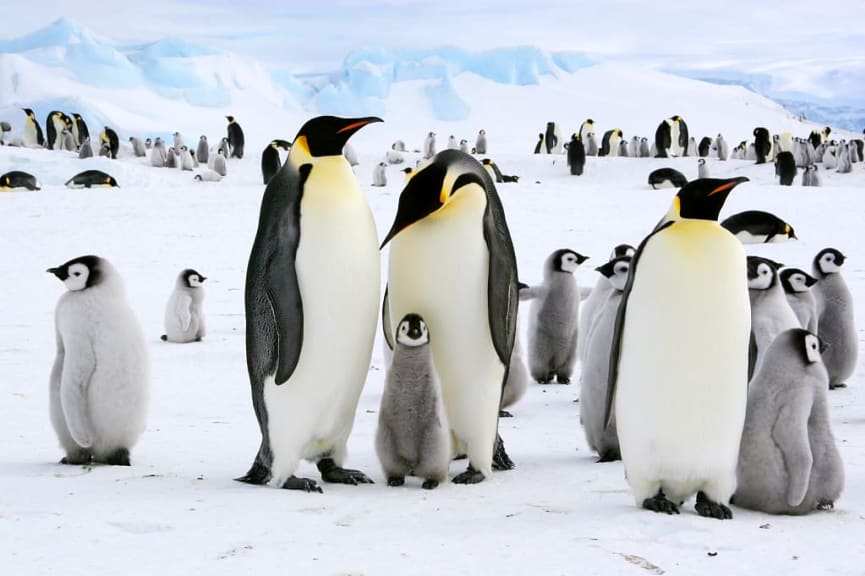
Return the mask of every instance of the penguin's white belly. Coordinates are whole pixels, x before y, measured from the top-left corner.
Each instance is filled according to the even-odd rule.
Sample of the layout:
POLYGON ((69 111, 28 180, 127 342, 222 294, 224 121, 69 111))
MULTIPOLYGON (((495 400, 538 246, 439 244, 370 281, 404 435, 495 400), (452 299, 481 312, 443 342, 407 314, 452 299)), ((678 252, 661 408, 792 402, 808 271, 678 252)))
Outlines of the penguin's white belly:
POLYGON ((670 136, 671 140, 668 155, 678 157, 682 156, 683 149, 679 142, 680 136, 680 130, 679 123, 668 119, 668 124, 670 127, 670 136))
POLYGON ((333 157, 342 163, 323 170, 316 169, 330 159, 319 160, 305 186, 317 192, 327 185, 314 180, 330 177, 344 166, 341 183, 328 190, 330 196, 306 194, 301 202, 300 236, 296 257, 296 270, 303 308, 302 348, 295 370, 287 382, 278 387, 270 377, 265 383, 264 396, 268 414, 269 437, 273 455, 272 474, 278 485, 294 474, 299 458, 313 459, 327 454, 340 464, 345 455, 345 444, 352 428, 357 404, 368 372, 377 321, 380 275, 377 233, 370 210, 346 162, 340 157, 333 157))
POLYGON ((638 502, 654 494, 637 494, 636 483, 660 481, 670 492, 681 493, 685 499, 709 481, 728 483, 732 474, 733 486, 724 486, 723 491, 735 489, 735 469, 746 407, 750 315, 744 251, 737 239, 713 222, 679 221, 651 238, 642 253, 628 302, 618 374, 615 408, 623 461, 638 502))
POLYGON ((445 405, 451 427, 458 440, 466 444, 471 463, 482 472, 489 473, 505 367, 500 360, 493 345, 489 323, 488 283, 489 253, 483 234, 482 219, 487 200, 482 191, 463 191, 443 209, 411 225, 394 238, 390 248, 389 283, 390 322, 395 333, 398 322, 407 312, 420 314, 428 326, 435 368, 440 378, 445 405))

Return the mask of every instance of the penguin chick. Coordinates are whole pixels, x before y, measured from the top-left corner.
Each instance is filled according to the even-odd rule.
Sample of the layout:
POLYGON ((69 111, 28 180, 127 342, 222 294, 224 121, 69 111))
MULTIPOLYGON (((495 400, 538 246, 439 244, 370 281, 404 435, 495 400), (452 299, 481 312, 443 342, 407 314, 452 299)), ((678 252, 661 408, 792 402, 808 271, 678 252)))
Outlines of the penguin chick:
POLYGON ((847 258, 841 252, 833 248, 825 248, 814 257, 812 274, 818 280, 813 289, 817 307, 818 323, 818 334, 828 347, 823 356, 823 361, 829 374, 829 385, 830 389, 846 386, 846 382, 855 369, 858 355, 858 343, 852 295, 840 271, 847 258))
POLYGON ((817 336, 800 327, 780 334, 768 350, 764 361, 749 387, 747 409, 737 465, 737 489, 733 498, 736 505, 773 514, 806 514, 816 509, 831 509, 844 488, 844 468, 831 430, 827 397, 828 374, 821 358, 821 343, 817 336))
POLYGON ((816 300, 811 288, 818 280, 798 268, 786 268, 780 271, 779 277, 788 302, 799 320, 800 326, 812 333, 818 334, 818 326, 816 306, 816 300))
POLYGON ((415 314, 406 314, 397 327, 392 361, 388 371, 382 396, 375 442, 377 454, 389 486, 402 486, 406 474, 424 478, 423 489, 433 489, 446 479, 451 453, 451 436, 445 412, 440 386, 433 367, 429 332, 422 318, 415 314))
POLYGON ((200 341, 206 334, 205 320, 202 309, 202 304, 204 297, 203 283, 207 278, 203 276, 193 269, 185 269, 178 275, 175 286, 166 306, 164 319, 165 333, 160 337, 164 341, 183 343, 200 341))
POLYGON ((50 379, 50 410, 51 420, 61 446, 67 454, 60 463, 69 464, 86 464, 92 459, 98 462, 116 465, 130 465, 129 452, 144 431, 149 393, 149 366, 146 341, 138 321, 126 300, 122 281, 113 266, 106 260, 97 256, 89 255, 76 258, 47 271, 62 281, 67 289, 58 302, 55 314, 57 352, 50 379))
POLYGON ((709 178, 710 176, 708 168, 705 158, 698 158, 698 178, 709 178))
POLYGON ((387 163, 385 162, 379 162, 374 169, 373 174, 373 181, 372 185, 376 187, 383 187, 387 185, 387 177, 386 173, 387 163))
POLYGON ((519 333, 519 319, 517 319, 517 327, 515 331, 514 344, 509 364, 508 373, 502 392, 499 415, 501 417, 513 417, 513 415, 505 409, 514 405, 524 396, 527 386, 529 377, 525 362, 525 356, 519 333))
POLYGON ((748 291, 751 309, 751 328, 752 340, 749 358, 749 378, 755 372, 772 342, 780 333, 790 329, 799 327, 799 321, 788 302, 778 278, 778 270, 782 265, 768 259, 755 256, 747 256, 748 291))

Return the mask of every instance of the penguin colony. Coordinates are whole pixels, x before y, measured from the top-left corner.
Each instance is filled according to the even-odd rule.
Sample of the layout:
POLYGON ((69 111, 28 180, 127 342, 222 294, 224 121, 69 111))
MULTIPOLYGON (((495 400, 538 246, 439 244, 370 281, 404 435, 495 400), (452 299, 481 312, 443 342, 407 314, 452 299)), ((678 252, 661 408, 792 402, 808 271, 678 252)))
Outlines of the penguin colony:
MULTIPOLYGON (((856 366, 857 346, 852 297, 840 273, 846 257, 834 247, 818 252, 810 274, 759 256, 745 257, 742 245, 796 240, 792 226, 771 214, 752 210, 717 222, 727 196, 747 178, 687 180, 679 174, 654 179, 679 188, 670 209, 638 248, 617 245, 584 303, 573 272, 588 258, 570 249, 558 249, 547 258, 542 285, 518 287, 515 253, 495 184, 511 181, 492 160, 471 157, 488 152, 486 132, 481 129, 469 154, 467 140, 449 136, 447 150, 436 153, 435 132, 428 133, 421 155, 428 161, 407 171, 392 227, 379 245, 372 216, 352 171, 351 135, 379 119, 322 117, 307 121, 291 142, 275 139, 263 151, 261 163, 265 192, 246 282, 247 362, 253 405, 262 438, 248 471, 237 481, 321 493, 317 481, 295 475, 300 459, 315 462, 323 481, 357 485, 372 482, 365 473, 344 467, 347 443, 368 366, 377 322, 380 248, 390 247, 382 326, 391 357, 374 444, 389 486, 402 486, 405 476, 419 476, 428 490, 446 480, 451 459, 465 455, 469 467, 452 481, 471 485, 514 466, 498 433, 498 417, 524 393, 528 374, 539 383, 569 383, 576 363, 581 362, 581 421, 589 445, 603 463, 621 459, 637 505, 673 515, 693 496, 700 516, 731 519, 730 503, 771 513, 800 514, 832 507, 844 488, 843 468, 829 425, 827 391, 844 386, 856 366), (528 351, 524 361, 516 330, 518 301, 530 301, 528 351), (703 375, 696 387, 666 370, 676 361, 703 375), (349 268, 353 283, 337 295, 332 289, 349 268), (675 248, 684 240, 697 248, 698 259, 675 248), (788 415, 767 442, 765 430, 781 415, 788 415), (684 284, 673 296, 665 288, 671 277, 684 284), (711 320, 693 320, 705 313, 704 299, 712 300, 711 320), (676 418, 664 397, 680 397, 676 418), (334 347, 341 351, 342 366, 329 362, 334 347), (341 260, 321 264, 320 252, 341 260), (327 369, 328 383, 315 377, 327 369)), ((146 422, 149 370, 143 334, 125 299, 119 273, 103 257, 81 256, 49 270, 68 288, 56 311, 57 355, 50 379, 52 421, 68 465, 94 461, 125 466, 146 422)), ((701 171, 707 157, 740 158, 748 144, 730 152, 723 137, 690 139, 684 119, 674 116, 660 123, 651 149, 646 138, 625 139, 621 129, 607 130, 598 149, 593 120, 586 120, 565 146, 554 121, 540 134, 536 153, 567 154, 571 174, 582 175, 587 156, 661 157, 699 155, 701 171)), ((807 177, 822 162, 844 170, 857 160, 858 142, 828 142, 829 128, 801 140, 756 128, 753 146, 755 163, 775 162, 782 185, 790 185, 799 166, 807 177)), ((230 115, 227 135, 213 151, 202 135, 193 154, 176 132, 172 144, 129 137, 132 153, 160 167, 173 163, 189 171, 198 161, 212 167, 195 179, 216 180, 226 174, 226 160, 243 158, 244 133, 230 115)), ((180 273, 166 307, 164 342, 189 343, 204 338, 203 275, 189 268, 180 273)), ((91 145, 81 116, 50 112, 44 136, 32 110, 24 109, 28 119, 19 145, 74 151, 91 145)), ((406 146, 398 140, 375 167, 373 186, 386 186, 386 167, 405 162, 406 146)), ((69 187, 118 186, 110 175, 90 169, 68 180, 69 187)), ((41 189, 34 176, 17 170, 0 176, 0 189, 41 189)), ((117 159, 120 139, 107 125, 98 138, 108 157, 117 159)))

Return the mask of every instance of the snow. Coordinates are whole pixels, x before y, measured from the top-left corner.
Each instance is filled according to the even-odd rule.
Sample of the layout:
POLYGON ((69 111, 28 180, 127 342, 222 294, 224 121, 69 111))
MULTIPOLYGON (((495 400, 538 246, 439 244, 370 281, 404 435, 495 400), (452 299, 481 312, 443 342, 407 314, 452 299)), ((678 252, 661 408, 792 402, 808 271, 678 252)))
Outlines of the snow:
MULTIPOLYGON (((379 338, 349 444, 348 466, 365 470, 377 483, 371 486, 324 485, 323 496, 247 486, 231 480, 247 471, 260 441, 245 367, 243 285, 261 199, 259 152, 273 137, 291 139, 302 121, 314 113, 276 89, 266 71, 248 58, 229 53, 201 54, 180 43, 157 57, 191 64, 213 93, 221 81, 231 103, 202 107, 185 96, 155 94, 152 80, 121 88, 70 76, 44 76, 49 68, 21 53, 0 55, 0 116, 19 132, 24 115, 16 108, 37 101, 40 122, 53 106, 82 110, 93 133, 105 122, 116 126, 123 146, 119 160, 78 160, 74 153, 0 147, 0 174, 15 168, 33 173, 45 187, 39 192, 0 192, 3 305, 0 320, 0 419, 5 436, 0 456, 0 562, 4 573, 241 574, 279 570, 317 574, 468 573, 521 574, 861 574, 865 553, 865 389, 864 353, 848 388, 830 392, 832 425, 846 469, 846 488, 834 511, 801 517, 774 517, 733 507, 734 520, 723 522, 698 517, 689 502, 678 517, 660 516, 635 507, 619 463, 596 464, 579 426, 578 385, 532 385, 499 428, 517 468, 470 487, 447 483, 428 493, 412 478, 401 488, 387 488, 372 447, 384 376, 379 338), (132 452, 132 468, 64 466, 48 416, 48 378, 54 354, 53 310, 64 287, 44 269, 89 252, 107 257, 123 275, 129 299, 148 336, 152 368, 152 396, 147 431, 132 452), (224 114, 235 114, 247 133, 247 157, 230 161, 224 181, 196 183, 189 172, 149 167, 149 159, 134 158, 125 143, 128 136, 168 135, 179 129, 192 143, 204 132, 214 146, 225 132, 224 114), (201 344, 175 345, 161 342, 163 310, 179 270, 192 266, 207 277, 204 307, 210 333, 201 344), (119 190, 67 190, 62 184, 75 173, 94 167, 117 177, 119 190)), ((544 258, 555 249, 567 246, 592 257, 577 273, 581 286, 590 286, 613 244, 638 243, 670 206, 672 190, 650 190, 645 179, 653 169, 667 165, 695 178, 696 159, 588 158, 584 177, 569 176, 563 156, 531 155, 536 133, 554 119, 567 137, 587 117, 594 118, 599 133, 614 127, 650 139, 662 118, 681 113, 695 138, 722 132, 731 145, 748 138, 756 125, 804 136, 819 125, 800 121, 776 104, 741 87, 709 84, 623 63, 563 67, 554 75, 539 74, 537 84, 502 83, 470 71, 391 83, 379 101, 385 123, 365 128, 351 140, 362 162, 354 169, 372 207, 380 237, 390 228, 404 177, 392 166, 386 188, 372 188, 372 170, 396 138, 418 150, 427 131, 436 131, 441 149, 450 133, 473 142, 479 128, 487 130, 491 155, 505 173, 520 174, 520 183, 499 185, 524 282, 540 282, 544 258), (454 101, 465 107, 449 121, 436 106, 450 111, 454 101)), ((855 164, 853 174, 822 173, 822 189, 776 186, 771 165, 709 160, 712 176, 752 178, 733 192, 721 216, 748 209, 770 210, 793 224, 800 241, 748 247, 748 251, 808 270, 814 253, 829 245, 848 256, 843 272, 856 300, 856 325, 865 328, 865 247, 861 242, 865 164, 855 164)), ((317 477, 314 465, 302 464, 300 474, 317 477)), ((463 470, 465 462, 454 462, 451 476, 463 470)), ((419 154, 408 152, 405 161, 412 166, 419 154)))

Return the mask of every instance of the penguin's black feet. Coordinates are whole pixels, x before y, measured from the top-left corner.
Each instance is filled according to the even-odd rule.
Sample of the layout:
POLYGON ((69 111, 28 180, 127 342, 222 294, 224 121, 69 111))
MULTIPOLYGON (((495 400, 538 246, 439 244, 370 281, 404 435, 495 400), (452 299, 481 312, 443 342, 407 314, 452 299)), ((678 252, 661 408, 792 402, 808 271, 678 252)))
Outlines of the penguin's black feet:
POLYGON ((69 453, 59 461, 60 464, 69 465, 81 465, 90 463, 92 457, 90 453, 86 451, 80 451, 82 452, 69 453))
POLYGON ((829 388, 831 390, 833 390, 847 387, 847 384, 842 382, 843 383, 830 383, 829 388))
POLYGON ((500 410, 499 413, 499 417, 502 418, 512 418, 513 414, 505 410, 500 410))
POLYGON ((394 476, 392 477, 388 477, 387 481, 387 485, 393 487, 398 487, 404 485, 404 476, 394 476))
POLYGON ((331 458, 323 458, 317 462, 318 469, 321 474, 323 480, 330 483, 337 483, 353 485, 362 484, 373 484, 373 480, 360 471, 356 470, 340 468, 331 458))
POLYGON ((437 487, 439 484, 438 480, 436 480, 431 478, 425 480, 422 485, 422 488, 427 490, 431 490, 437 487))
POLYGON ((271 476, 270 470, 265 466, 256 460, 245 475, 234 479, 236 481, 256 485, 261 485, 265 484, 270 480, 271 476))
POLYGON ((455 476, 452 480, 453 483, 460 484, 476 484, 482 482, 485 478, 484 474, 469 465, 468 469, 464 472, 455 476))
POLYGON ((673 514, 679 514, 679 510, 677 505, 666 498, 662 490, 659 490, 655 496, 651 498, 647 498, 642 502, 642 507, 653 512, 661 512, 672 515, 673 514))
POLYGON ((281 487, 282 489, 303 491, 308 492, 312 492, 323 493, 323 491, 313 479, 303 478, 292 476, 285 481, 281 487))
POLYGON ((700 516, 721 519, 733 519, 732 511, 724 504, 710 500, 703 491, 698 491, 696 499, 696 504, 695 509, 700 516))
POLYGON ((167 336, 166 334, 162 334, 164 335, 160 335, 162 336, 160 337, 162 341, 167 341, 167 336))
POLYGON ((461 454, 457 454, 451 459, 454 460, 463 460, 467 459, 467 454, 463 453, 459 453, 461 454))
POLYGON ((120 448, 111 454, 106 458, 105 463, 109 465, 126 466, 130 466, 130 455, 128 449, 124 448, 120 448))
POLYGON ((554 376, 554 374, 551 374, 553 373, 541 376, 535 376, 535 379, 537 383, 542 384, 548 384, 553 380, 554 376))
POLYGON ((612 462, 621 460, 621 455, 619 449, 607 449, 601 453, 599 459, 596 461, 597 463, 612 462))
POLYGON ((506 452, 503 441, 500 435, 497 432, 494 448, 492 463, 492 469, 500 471, 515 469, 515 465, 506 452))
POLYGON ((819 500, 817 505, 817 509, 821 511, 829 511, 834 510, 834 501, 826 500, 819 500))
POLYGON ((562 384, 566 384, 564 385, 570 384, 571 381, 569 376, 567 376, 559 374, 560 375, 556 375, 556 377, 557 383, 562 384))

